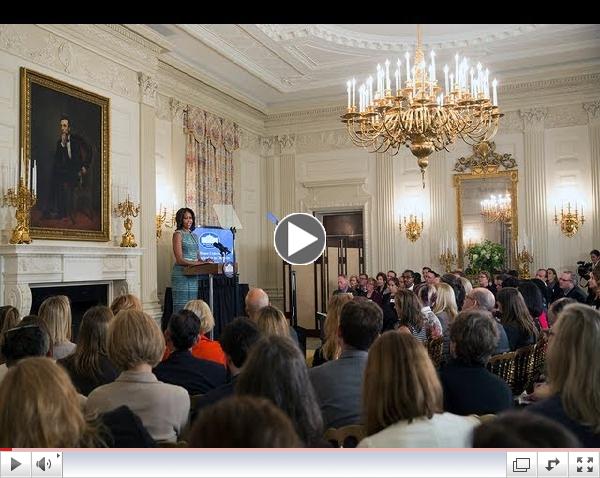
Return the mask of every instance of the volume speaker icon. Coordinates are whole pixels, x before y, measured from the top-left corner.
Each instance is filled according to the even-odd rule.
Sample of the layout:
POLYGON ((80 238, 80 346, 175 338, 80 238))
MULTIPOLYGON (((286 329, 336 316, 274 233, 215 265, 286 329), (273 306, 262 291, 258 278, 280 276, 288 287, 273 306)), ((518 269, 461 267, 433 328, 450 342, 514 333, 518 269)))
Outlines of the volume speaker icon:
POLYGON ((41 459, 36 462, 36 467, 41 469, 42 471, 46 471, 46 469, 50 469, 51 467, 51 460, 44 457, 41 458, 41 459))

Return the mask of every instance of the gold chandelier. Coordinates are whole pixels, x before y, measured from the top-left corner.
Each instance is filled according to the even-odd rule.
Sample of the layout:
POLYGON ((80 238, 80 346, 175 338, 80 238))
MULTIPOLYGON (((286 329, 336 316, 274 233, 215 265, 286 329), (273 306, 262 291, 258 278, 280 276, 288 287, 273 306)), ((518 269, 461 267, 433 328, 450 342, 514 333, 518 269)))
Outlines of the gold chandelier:
POLYGON ((557 214, 556 207, 555 208, 554 224, 560 225, 560 229, 563 234, 568 237, 573 237, 583 225, 585 222, 582 205, 580 212, 576 202, 574 213, 571 209, 571 205, 570 201, 567 205, 567 209, 565 213, 564 206, 561 206, 561 211, 560 218, 557 214))
MULTIPOLYGON (((423 230, 424 226, 423 216, 421 216, 420 224, 416 215, 410 214, 408 221, 406 216, 403 217, 404 226, 406 238, 413 242, 419 239, 423 230)), ((402 223, 403 222, 399 221, 399 230, 402 231, 402 223)))
POLYGON ((431 62, 427 66, 422 48, 421 29, 417 25, 417 43, 414 62, 411 68, 409 52, 405 53, 405 66, 406 78, 403 82, 401 62, 398 58, 394 75, 395 87, 393 91, 390 75, 390 61, 386 60, 384 67, 377 66, 376 85, 371 75, 358 89, 358 104, 356 100, 356 79, 347 82, 347 111, 341 118, 346 125, 350 137, 355 145, 368 148, 373 152, 385 152, 391 149, 395 156, 402 145, 406 145, 417 158, 422 175, 424 188, 424 171, 428 164, 428 158, 433 152, 445 149, 459 138, 471 145, 492 139, 498 129, 499 118, 503 116, 498 107, 496 78, 492 83, 492 94, 490 98, 489 71, 478 62, 475 69, 469 66, 469 60, 456 54, 454 72, 449 74, 448 65, 444 67, 445 90, 438 84, 435 65, 435 52, 430 53, 431 62))
POLYGON ((511 198, 510 194, 506 193, 505 196, 497 196, 493 195, 489 198, 481 201, 481 215, 490 222, 497 222, 510 223, 512 218, 512 213, 511 198))

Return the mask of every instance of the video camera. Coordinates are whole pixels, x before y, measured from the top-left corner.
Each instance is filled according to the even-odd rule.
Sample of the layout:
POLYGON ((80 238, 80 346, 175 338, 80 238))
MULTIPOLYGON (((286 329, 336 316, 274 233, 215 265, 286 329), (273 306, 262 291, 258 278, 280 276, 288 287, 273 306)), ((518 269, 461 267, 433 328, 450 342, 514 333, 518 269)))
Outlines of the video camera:
POLYGON ((591 262, 580 261, 576 261, 578 265, 577 272, 581 279, 589 280, 591 276, 591 273, 593 266, 591 262))

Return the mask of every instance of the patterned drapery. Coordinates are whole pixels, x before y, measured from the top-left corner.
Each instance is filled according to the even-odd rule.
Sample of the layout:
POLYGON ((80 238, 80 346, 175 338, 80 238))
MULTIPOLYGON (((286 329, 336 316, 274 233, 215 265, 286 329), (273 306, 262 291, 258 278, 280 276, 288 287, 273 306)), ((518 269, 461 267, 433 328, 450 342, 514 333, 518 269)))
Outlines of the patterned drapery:
POLYGON ((189 106, 184 121, 184 127, 187 134, 185 187, 186 199, 186 205, 194 210, 196 215, 196 225, 220 225, 212 206, 219 204, 233 205, 233 151, 239 147, 239 133, 238 126, 231 121, 213 115, 197 108, 189 106))

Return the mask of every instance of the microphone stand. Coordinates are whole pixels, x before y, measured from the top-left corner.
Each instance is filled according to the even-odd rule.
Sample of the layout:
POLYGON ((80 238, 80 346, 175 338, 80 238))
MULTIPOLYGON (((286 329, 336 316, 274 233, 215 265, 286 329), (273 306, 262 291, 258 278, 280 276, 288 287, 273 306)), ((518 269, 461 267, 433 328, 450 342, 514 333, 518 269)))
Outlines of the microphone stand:
POLYGON ((232 234, 232 254, 234 269, 234 312, 236 317, 240 315, 239 304, 239 279, 237 271, 237 268, 235 268, 235 262, 236 258, 235 251, 235 237, 237 232, 236 228, 232 226, 230 230, 232 234))

